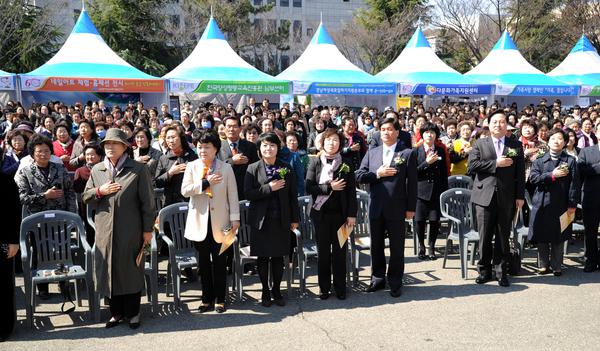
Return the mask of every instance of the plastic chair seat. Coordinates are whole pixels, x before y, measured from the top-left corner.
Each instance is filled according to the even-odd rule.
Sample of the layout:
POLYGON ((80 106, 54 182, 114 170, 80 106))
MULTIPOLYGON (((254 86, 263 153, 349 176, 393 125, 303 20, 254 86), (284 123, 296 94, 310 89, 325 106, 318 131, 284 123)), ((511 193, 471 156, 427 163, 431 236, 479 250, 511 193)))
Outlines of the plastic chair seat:
POLYGON ((80 266, 77 265, 69 267, 69 274, 64 274, 45 276, 44 272, 48 270, 41 269, 37 270, 32 270, 32 281, 37 284, 44 283, 50 283, 57 282, 74 279, 85 279, 87 272, 80 266))

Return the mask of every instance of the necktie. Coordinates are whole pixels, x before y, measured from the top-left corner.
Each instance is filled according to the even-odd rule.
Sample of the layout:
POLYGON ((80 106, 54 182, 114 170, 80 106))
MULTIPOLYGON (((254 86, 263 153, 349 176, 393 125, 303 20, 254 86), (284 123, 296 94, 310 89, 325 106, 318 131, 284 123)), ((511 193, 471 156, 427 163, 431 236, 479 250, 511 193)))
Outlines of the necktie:
POLYGON ((231 147, 232 155, 236 155, 238 154, 237 143, 231 143, 231 147))
POLYGON ((496 149, 497 157, 501 157, 502 155, 501 140, 497 140, 497 145, 496 149))
POLYGON ((390 158, 392 151, 391 149, 387 149, 386 152, 386 162, 385 162, 388 166, 392 163, 391 162, 390 158))
MULTIPOLYGON (((204 180, 207 179, 207 176, 210 170, 209 166, 205 164, 203 166, 203 175, 202 179, 204 180)), ((212 198, 212 193, 209 185, 205 190, 205 191, 209 197, 210 198, 212 198)))

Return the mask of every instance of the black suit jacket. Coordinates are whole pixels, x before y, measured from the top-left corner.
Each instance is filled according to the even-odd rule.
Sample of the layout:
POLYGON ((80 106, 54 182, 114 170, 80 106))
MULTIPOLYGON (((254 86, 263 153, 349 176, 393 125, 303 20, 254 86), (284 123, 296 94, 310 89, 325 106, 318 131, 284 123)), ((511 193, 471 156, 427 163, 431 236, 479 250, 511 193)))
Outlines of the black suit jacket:
MULTIPOLYGON (((411 134, 405 131, 401 130, 399 131, 398 142, 399 144, 404 145, 404 148, 412 149, 412 139, 411 134)), ((382 145, 381 137, 379 131, 375 131, 377 132, 374 132, 370 141, 369 142, 369 149, 372 149, 382 145)))
POLYGON ((524 157, 522 145, 518 140, 506 137, 504 146, 503 155, 507 155, 508 149, 513 149, 517 151, 517 156, 513 157, 513 164, 508 167, 496 168, 496 162, 497 158, 494 144, 491 137, 486 137, 476 141, 469 156, 467 173, 475 176, 474 181, 471 200, 475 204, 486 207, 490 205, 493 195, 497 189, 498 200, 500 204, 506 204, 506 209, 512 210, 516 199, 524 199, 525 183, 525 170, 524 157))
POLYGON ((440 157, 437 161, 430 165, 426 161, 425 145, 422 145, 417 148, 412 150, 417 163, 418 198, 427 201, 439 201, 439 195, 443 192, 448 189, 448 173, 446 165, 446 154, 444 149, 438 145, 434 145, 435 151, 440 157))
MULTIPOLYGON (((262 228, 269 204, 270 197, 272 192, 266 174, 264 161, 260 160, 248 166, 245 176, 244 183, 244 190, 246 197, 250 202, 249 212, 248 217, 249 223, 252 227, 260 230, 262 228)), ((289 227, 291 223, 299 223, 299 209, 297 199, 297 188, 295 175, 291 166, 278 159, 275 166, 288 168, 289 172, 285 175, 285 187, 276 192, 279 198, 281 217, 281 223, 282 227, 289 227)))
POLYGON ((411 149, 404 148, 406 146, 398 141, 392 161, 393 166, 395 163, 394 158, 400 162, 397 166, 398 172, 392 177, 377 178, 377 170, 383 163, 383 146, 377 147, 368 151, 363 159, 360 167, 356 172, 356 178, 359 183, 370 184, 370 200, 369 218, 377 218, 381 216, 389 220, 404 220, 406 211, 415 211, 417 194, 417 168, 416 159, 413 155, 411 149))
MULTIPOLYGON (((342 217, 356 217, 357 213, 356 185, 355 178, 355 174, 350 164, 350 160, 347 158, 343 158, 342 161, 350 166, 350 172, 344 174, 340 176, 339 169, 334 172, 333 177, 334 179, 343 178, 346 183, 344 190, 342 190, 340 195, 341 201, 342 217)), ((333 192, 329 184, 319 184, 323 164, 322 163, 319 157, 311 157, 308 167, 306 179, 306 190, 308 194, 312 195, 313 201, 317 198, 318 195, 327 195, 333 192)), ((314 209, 311 210, 311 216, 315 221, 320 221, 322 217, 322 212, 314 209)))
MULTIPOLYGON (((0 193, 0 198, 8 205, 3 211, 3 219, 2 227, 3 235, 0 235, 0 244, 18 244, 20 235, 21 210, 19 194, 18 188, 13 177, 7 174, 0 172, 0 193)), ((1 255, 0 259, 4 259, 1 255)))
POLYGON ((249 165, 258 161, 258 156, 256 146, 252 143, 239 138, 237 148, 239 153, 241 153, 249 159, 249 163, 242 165, 234 165, 232 158, 233 156, 229 142, 226 140, 221 143, 221 147, 218 154, 218 158, 222 161, 228 163, 232 166, 235 176, 239 200, 243 200, 246 199, 244 195, 244 179, 246 171, 249 165))
POLYGON ((600 150, 598 145, 587 147, 582 149, 578 155, 578 165, 581 182, 583 184, 582 191, 582 202, 600 204, 600 150))

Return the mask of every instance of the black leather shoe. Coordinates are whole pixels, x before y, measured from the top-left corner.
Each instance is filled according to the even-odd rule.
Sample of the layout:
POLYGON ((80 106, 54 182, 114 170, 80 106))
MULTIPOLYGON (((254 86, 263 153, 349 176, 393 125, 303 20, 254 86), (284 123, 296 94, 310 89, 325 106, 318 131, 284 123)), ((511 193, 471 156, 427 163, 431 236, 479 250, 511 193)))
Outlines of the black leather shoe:
POLYGON ((205 313, 214 310, 215 307, 214 304, 201 304, 198 309, 199 314, 200 313, 205 313))
POLYGON ((224 304, 217 304, 215 309, 217 313, 224 313, 226 310, 226 308, 224 304))
POLYGON ((552 274, 556 277, 562 276, 562 271, 556 271, 552 274))
POLYGON ((111 317, 111 319, 105 324, 105 328, 108 329, 112 328, 118 325, 122 320, 122 318, 120 317, 111 317))
POLYGON ((139 328, 141 324, 140 324, 139 320, 138 322, 129 322, 129 328, 134 330, 139 328))
POLYGON ((327 300, 329 298, 330 294, 329 292, 324 292, 326 293, 321 293, 319 297, 322 300, 327 300))
POLYGON ((385 288, 385 281, 383 280, 377 283, 376 283, 373 281, 372 280, 369 286, 366 290, 366 292, 370 293, 375 292, 379 290, 381 290, 385 288))
POLYGON ((484 284, 493 280, 492 275, 490 274, 480 274, 475 280, 476 283, 479 284, 484 284))
POLYGON ((586 261, 584 267, 583 271, 587 273, 589 273, 595 271, 597 268, 597 264, 590 261, 586 261))
POLYGON ((499 280, 498 282, 499 286, 505 287, 509 287, 510 285, 510 283, 507 277, 506 276, 502 276, 499 280))
POLYGON ((261 303, 262 306, 265 307, 270 307, 272 304, 271 296, 270 291, 267 290, 262 292, 261 303))
POLYGON ((437 255, 436 257, 435 253, 431 254, 429 254, 428 257, 429 260, 432 261, 437 260, 437 255))
POLYGON ((550 274, 552 272, 549 268, 545 267, 546 268, 541 268, 538 272, 539 275, 543 275, 550 274))
POLYGON ((426 255, 424 249, 423 251, 419 251, 418 255, 418 259, 421 260, 428 260, 428 256, 426 255))
POLYGON ((286 301, 282 298, 277 298, 279 299, 274 299, 274 303, 278 306, 282 307, 286 305, 286 301))
POLYGON ((346 293, 344 292, 340 293, 336 293, 336 296, 338 300, 345 300, 346 298, 346 293))
POLYGON ((394 298, 397 298, 401 296, 402 294, 402 289, 400 286, 399 288, 393 289, 390 290, 390 296, 394 298))

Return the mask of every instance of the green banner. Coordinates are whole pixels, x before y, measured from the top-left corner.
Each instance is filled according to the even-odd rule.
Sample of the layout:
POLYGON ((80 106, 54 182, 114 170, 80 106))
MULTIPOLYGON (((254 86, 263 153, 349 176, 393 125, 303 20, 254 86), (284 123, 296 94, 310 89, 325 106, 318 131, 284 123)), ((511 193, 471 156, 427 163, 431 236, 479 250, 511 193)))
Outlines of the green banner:
POLYGON ((600 96, 600 86, 594 86, 591 91, 587 94, 585 95, 590 96, 600 96))
POLYGON ((288 94, 289 90, 289 83, 285 82, 269 82, 247 81, 217 81, 205 80, 207 81, 202 81, 194 91, 196 93, 218 93, 241 94, 288 94))

